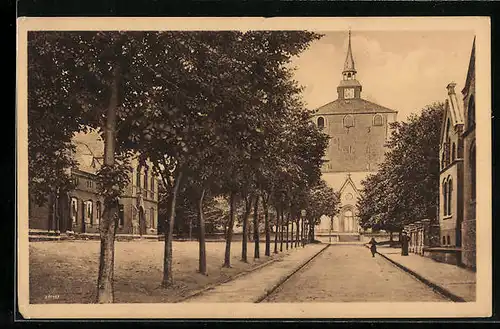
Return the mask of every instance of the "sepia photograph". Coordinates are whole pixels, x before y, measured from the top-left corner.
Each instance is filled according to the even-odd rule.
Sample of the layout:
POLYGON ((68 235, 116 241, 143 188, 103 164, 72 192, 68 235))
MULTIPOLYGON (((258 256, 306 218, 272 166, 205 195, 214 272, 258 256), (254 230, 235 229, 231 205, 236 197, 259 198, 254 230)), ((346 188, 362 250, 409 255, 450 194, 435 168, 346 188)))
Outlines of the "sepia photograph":
POLYGON ((480 17, 346 18, 18 18, 17 111, 18 228, 17 297, 24 318, 261 318, 474 317, 491 315, 491 118, 490 19, 480 17))

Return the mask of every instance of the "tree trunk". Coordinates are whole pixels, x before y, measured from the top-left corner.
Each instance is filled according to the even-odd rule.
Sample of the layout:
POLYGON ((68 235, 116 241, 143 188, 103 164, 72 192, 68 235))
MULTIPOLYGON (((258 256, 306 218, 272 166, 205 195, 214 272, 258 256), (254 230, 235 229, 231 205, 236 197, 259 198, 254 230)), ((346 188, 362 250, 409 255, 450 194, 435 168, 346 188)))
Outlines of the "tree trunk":
POLYGON ((246 262, 248 262, 247 256, 248 236, 248 220, 250 215, 252 203, 251 196, 246 196, 245 199, 245 210, 243 218, 242 247, 242 252, 241 261, 246 262))
POLYGON ((283 232, 283 227, 284 219, 285 219, 283 215, 284 211, 283 210, 283 206, 280 211, 280 217, 281 215, 280 222, 280 252, 283 251, 283 237, 284 239, 283 232))
POLYGON ((203 202, 205 194, 205 189, 202 189, 198 204, 199 227, 199 272, 202 274, 207 275, 206 257, 205 234, 205 221, 203 211, 203 202))
POLYGON ((253 227, 254 231, 254 259, 256 259, 260 258, 260 248, 259 244, 260 242, 260 238, 259 233, 260 235, 259 226, 258 209, 259 199, 259 195, 257 194, 255 198, 254 205, 253 227))
MULTIPOLYGON (((117 225, 118 201, 105 198, 103 216, 100 228, 100 253, 98 277, 98 288, 97 303, 114 303, 114 297, 113 283, 114 279, 114 244, 117 225)), ((113 79, 111 87, 110 103, 107 109, 106 117, 104 143, 104 165, 111 167, 115 165, 116 127, 116 109, 118 105, 118 89, 120 74, 118 65, 115 65, 113 73, 113 79)))
POLYGON ((301 220, 301 242, 303 248, 305 245, 305 222, 303 218, 301 220))
POLYGON ((297 248, 299 246, 300 236, 300 220, 299 218, 296 222, 296 234, 295 247, 297 248))
POLYGON ((168 221, 166 228, 164 250, 164 267, 162 285, 164 287, 170 287, 173 283, 172 258, 173 249, 172 251, 173 236, 174 224, 175 220, 176 200, 183 174, 182 170, 179 170, 176 176, 171 201, 169 206, 170 210, 168 221))
POLYGON ((277 254, 278 252, 278 244, 279 226, 279 210, 280 209, 276 208, 276 213, 275 228, 274 245, 274 253, 277 254))
POLYGON ((286 225, 286 250, 290 249, 289 248, 289 213, 287 214, 286 225))
POLYGON ((189 222, 189 226, 188 237, 189 241, 192 241, 192 237, 193 225, 193 216, 190 216, 189 222))
POLYGON ((390 242, 393 242, 393 233, 394 232, 390 231, 390 242))
POLYGON ((292 219, 290 223, 290 227, 291 231, 290 236, 290 248, 293 249, 294 247, 294 228, 293 223, 294 225, 293 216, 292 219))
POLYGON ((229 268, 231 267, 230 263, 231 255, 230 248, 231 250, 231 243, 233 232, 234 221, 235 201, 235 196, 234 192, 231 192, 230 197, 230 207, 229 218, 226 233, 226 238, 225 255, 224 260, 223 267, 229 268))
POLYGON ((268 200, 263 196, 262 202, 263 200, 263 205, 265 220, 265 256, 270 256, 270 228, 269 217, 268 200))

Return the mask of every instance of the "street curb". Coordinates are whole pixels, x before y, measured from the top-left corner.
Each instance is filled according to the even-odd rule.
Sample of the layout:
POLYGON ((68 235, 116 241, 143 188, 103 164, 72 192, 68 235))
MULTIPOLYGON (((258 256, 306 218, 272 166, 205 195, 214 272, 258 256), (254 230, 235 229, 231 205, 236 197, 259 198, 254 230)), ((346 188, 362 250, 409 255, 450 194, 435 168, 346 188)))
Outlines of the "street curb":
POLYGON ((326 246, 319 251, 310 258, 301 264, 296 268, 293 270, 288 274, 284 276, 275 284, 269 289, 266 290, 264 294, 258 297, 253 303, 259 303, 266 299, 269 295, 273 293, 276 289, 287 281, 292 276, 303 268, 321 254, 330 246, 330 244, 326 244, 326 246))
POLYGON ((381 256, 399 268, 408 273, 443 296, 455 302, 467 302, 463 298, 458 296, 454 294, 448 290, 433 282, 427 279, 421 275, 410 269, 395 261, 384 255, 379 252, 376 253, 381 256))
MULTIPOLYGON (((181 303, 187 300, 202 294, 203 293, 216 287, 229 282, 246 275, 258 270, 271 264, 279 260, 280 256, 269 260, 255 267, 249 269, 245 271, 239 273, 220 282, 206 286, 203 288, 195 291, 191 293, 187 296, 185 296, 173 302, 174 303, 181 303)), ((285 257, 287 256, 282 254, 280 255, 285 257)))

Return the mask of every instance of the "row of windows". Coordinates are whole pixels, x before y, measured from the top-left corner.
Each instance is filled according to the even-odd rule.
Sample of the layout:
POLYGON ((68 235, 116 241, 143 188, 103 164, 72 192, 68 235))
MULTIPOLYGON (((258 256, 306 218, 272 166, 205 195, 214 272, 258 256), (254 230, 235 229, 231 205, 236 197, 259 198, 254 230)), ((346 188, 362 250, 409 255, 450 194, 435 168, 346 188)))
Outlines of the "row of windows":
MULTIPOLYGON (((355 123, 354 116, 352 115, 345 115, 343 119, 343 126, 347 128, 349 128, 354 127, 355 123)), ((383 116, 379 114, 375 114, 372 121, 373 126, 382 126, 383 124, 383 116)), ((317 125, 320 129, 325 127, 325 118, 323 117, 318 117, 317 120, 317 125)))
POLYGON ((155 191, 155 176, 153 175, 152 174, 149 178, 149 172, 148 167, 144 167, 144 175, 141 175, 141 166, 138 166, 136 170, 136 186, 140 187, 142 186, 145 191, 148 191, 148 182, 150 183, 149 188, 150 186, 150 191, 152 192, 151 196, 153 196, 155 191), (142 182, 141 181, 141 177, 142 179, 143 177, 142 182))
POLYGON ((83 223, 87 225, 99 225, 101 219, 102 213, 102 209, 101 202, 97 200, 95 207, 95 212, 94 209, 93 200, 82 201, 79 207, 79 200, 73 196, 71 199, 71 204, 70 215, 73 223, 77 223, 80 212, 81 214, 81 218, 83 223))
POLYGON ((442 236, 442 245, 451 245, 451 242, 450 235, 446 235, 448 236, 442 236))

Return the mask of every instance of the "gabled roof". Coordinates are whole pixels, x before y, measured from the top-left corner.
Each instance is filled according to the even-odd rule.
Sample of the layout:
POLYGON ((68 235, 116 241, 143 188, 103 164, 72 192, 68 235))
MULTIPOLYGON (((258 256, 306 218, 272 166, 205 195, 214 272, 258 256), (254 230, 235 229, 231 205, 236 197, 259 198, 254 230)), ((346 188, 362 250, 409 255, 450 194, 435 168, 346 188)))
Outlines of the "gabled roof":
POLYGON ((441 144, 444 140, 444 136, 446 132, 446 126, 449 118, 451 127, 453 127, 464 124, 464 113, 462 103, 458 99, 454 89, 456 84, 452 82, 447 85, 448 94, 445 103, 445 110, 443 114, 443 118, 441 128, 441 144))
POLYGON ((355 98, 351 99, 338 99, 322 106, 317 109, 315 115, 326 114, 336 114, 359 113, 397 113, 397 111, 388 108, 369 101, 365 100, 361 98, 355 98))
POLYGON ((330 172, 322 174, 322 179, 331 187, 336 191, 340 192, 349 184, 353 186, 356 191, 362 190, 361 182, 368 176, 374 172, 330 172))

